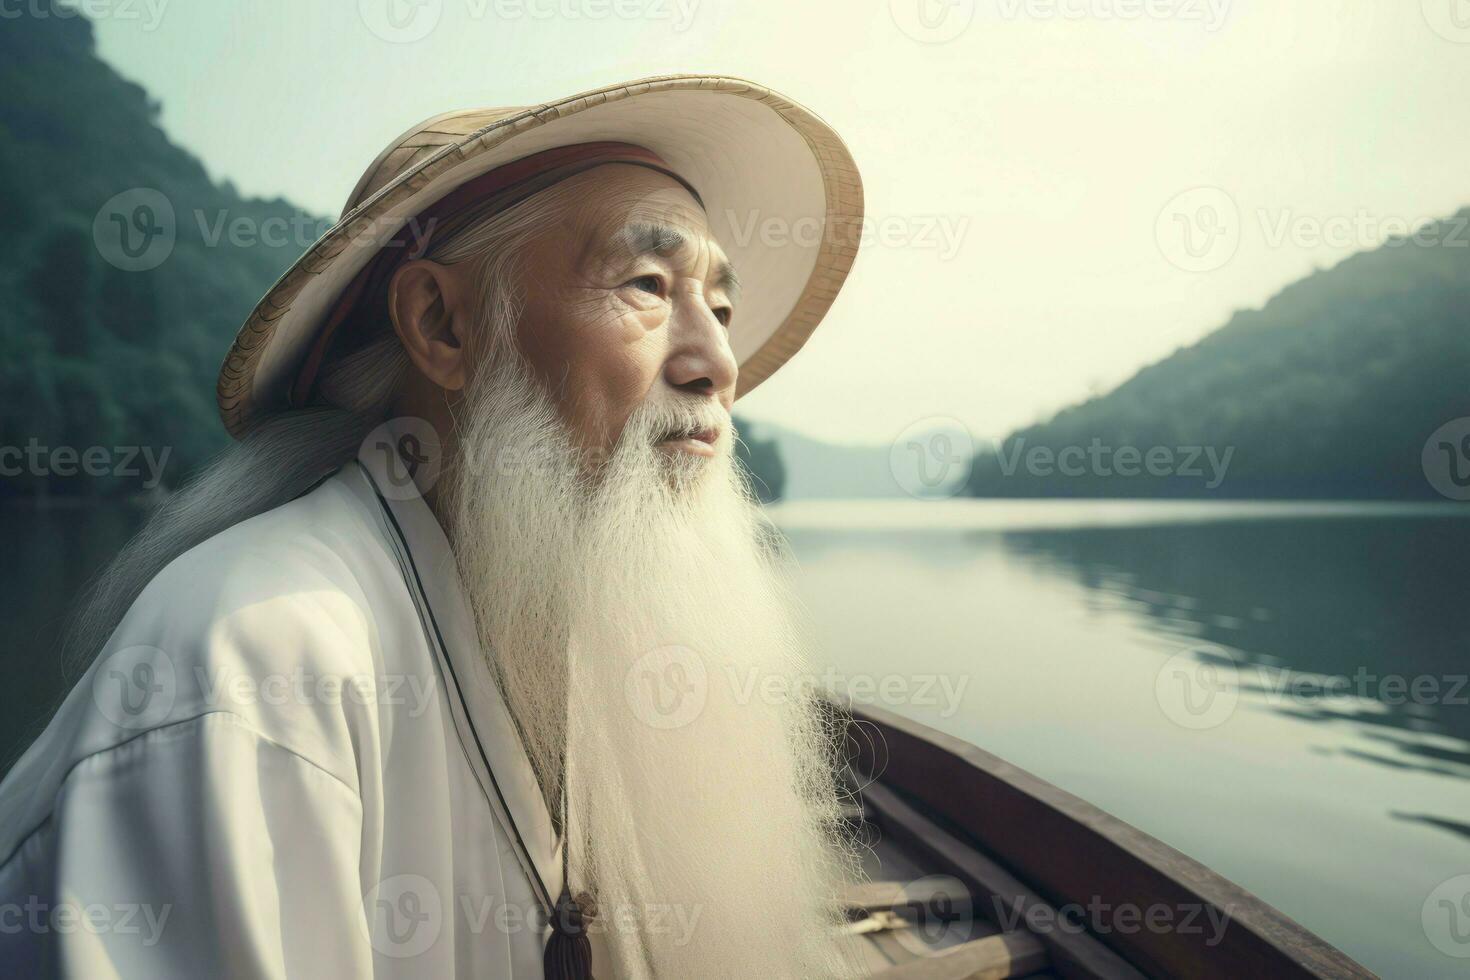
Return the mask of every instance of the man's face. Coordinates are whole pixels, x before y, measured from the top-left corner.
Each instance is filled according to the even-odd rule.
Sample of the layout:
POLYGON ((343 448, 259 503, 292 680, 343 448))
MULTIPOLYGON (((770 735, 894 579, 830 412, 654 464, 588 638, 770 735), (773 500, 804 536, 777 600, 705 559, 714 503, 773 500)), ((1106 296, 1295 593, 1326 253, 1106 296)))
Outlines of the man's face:
MULTIPOLYGON (((735 314, 737 286, 726 255, 710 235, 703 210, 676 180, 644 167, 617 164, 598 167, 566 182, 577 182, 587 204, 540 235, 526 260, 525 302, 517 339, 533 370, 548 387, 573 438, 588 452, 603 459, 610 453, 633 409, 650 400, 717 403, 727 415, 734 399, 738 366, 728 343, 728 326, 735 314)), ((715 430, 663 441, 659 447, 665 452, 712 455, 728 442, 715 430)))

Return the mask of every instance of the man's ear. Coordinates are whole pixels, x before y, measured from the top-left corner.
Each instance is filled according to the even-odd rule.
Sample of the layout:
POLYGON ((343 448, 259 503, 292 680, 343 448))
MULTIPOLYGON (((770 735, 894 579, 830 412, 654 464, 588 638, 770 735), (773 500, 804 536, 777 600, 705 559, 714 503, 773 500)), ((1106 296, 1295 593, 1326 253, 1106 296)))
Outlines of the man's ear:
POLYGON ((396 332, 411 361, 428 380, 442 388, 453 391, 462 389, 466 382, 468 349, 466 341, 467 306, 457 279, 450 268, 428 260, 420 259, 407 262, 394 273, 389 287, 388 302, 389 312, 396 332))

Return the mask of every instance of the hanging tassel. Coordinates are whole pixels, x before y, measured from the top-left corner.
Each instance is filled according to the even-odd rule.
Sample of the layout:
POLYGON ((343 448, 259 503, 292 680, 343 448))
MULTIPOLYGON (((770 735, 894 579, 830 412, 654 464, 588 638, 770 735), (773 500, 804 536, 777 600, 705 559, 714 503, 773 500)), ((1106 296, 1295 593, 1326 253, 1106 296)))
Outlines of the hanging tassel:
MULTIPOLYGON (((545 980, 595 980, 592 973, 592 952, 586 926, 597 914, 595 897, 585 892, 573 897, 571 890, 570 853, 573 834, 569 820, 569 801, 564 783, 560 792, 562 890, 550 917, 551 935, 544 950, 543 971, 545 980)), ((566 764, 563 756, 562 769, 565 778, 566 764)))
MULTIPOLYGON (((552 933, 545 948, 543 964, 545 980, 594 980, 592 973, 592 954, 585 923, 595 915, 595 909, 589 905, 586 913, 565 885, 551 918, 552 933)), ((583 901, 589 901, 584 894, 583 901)))

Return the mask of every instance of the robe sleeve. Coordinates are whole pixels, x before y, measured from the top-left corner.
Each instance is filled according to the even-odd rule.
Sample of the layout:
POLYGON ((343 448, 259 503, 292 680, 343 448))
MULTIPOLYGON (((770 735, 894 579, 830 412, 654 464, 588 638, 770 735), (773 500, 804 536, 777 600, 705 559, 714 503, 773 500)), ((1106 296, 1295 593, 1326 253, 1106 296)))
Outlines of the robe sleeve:
POLYGON ((26 844, 55 853, 30 855, 54 873, 51 904, 78 912, 72 929, 52 922, 49 940, 32 948, 51 951, 40 972, 79 977, 370 977, 373 955, 358 881, 362 812, 359 796, 337 777, 267 737, 239 715, 221 709, 157 728, 80 761, 67 777, 50 825, 26 844))

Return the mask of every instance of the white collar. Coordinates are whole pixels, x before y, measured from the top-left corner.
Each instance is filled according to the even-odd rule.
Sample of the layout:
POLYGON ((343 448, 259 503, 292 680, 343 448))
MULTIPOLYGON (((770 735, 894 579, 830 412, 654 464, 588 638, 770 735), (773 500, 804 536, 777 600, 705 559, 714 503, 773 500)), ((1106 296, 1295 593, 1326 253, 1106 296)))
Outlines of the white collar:
POLYGON ((559 841, 546 803, 523 745, 478 642, 478 637, 448 541, 435 516, 405 473, 396 450, 424 424, 418 420, 395 419, 376 429, 364 442, 357 459, 356 480, 374 510, 384 516, 384 531, 403 568, 405 581, 418 606, 428 642, 448 693, 447 699, 464 751, 494 812, 502 822, 534 889, 551 910, 561 892, 562 876, 559 841))

